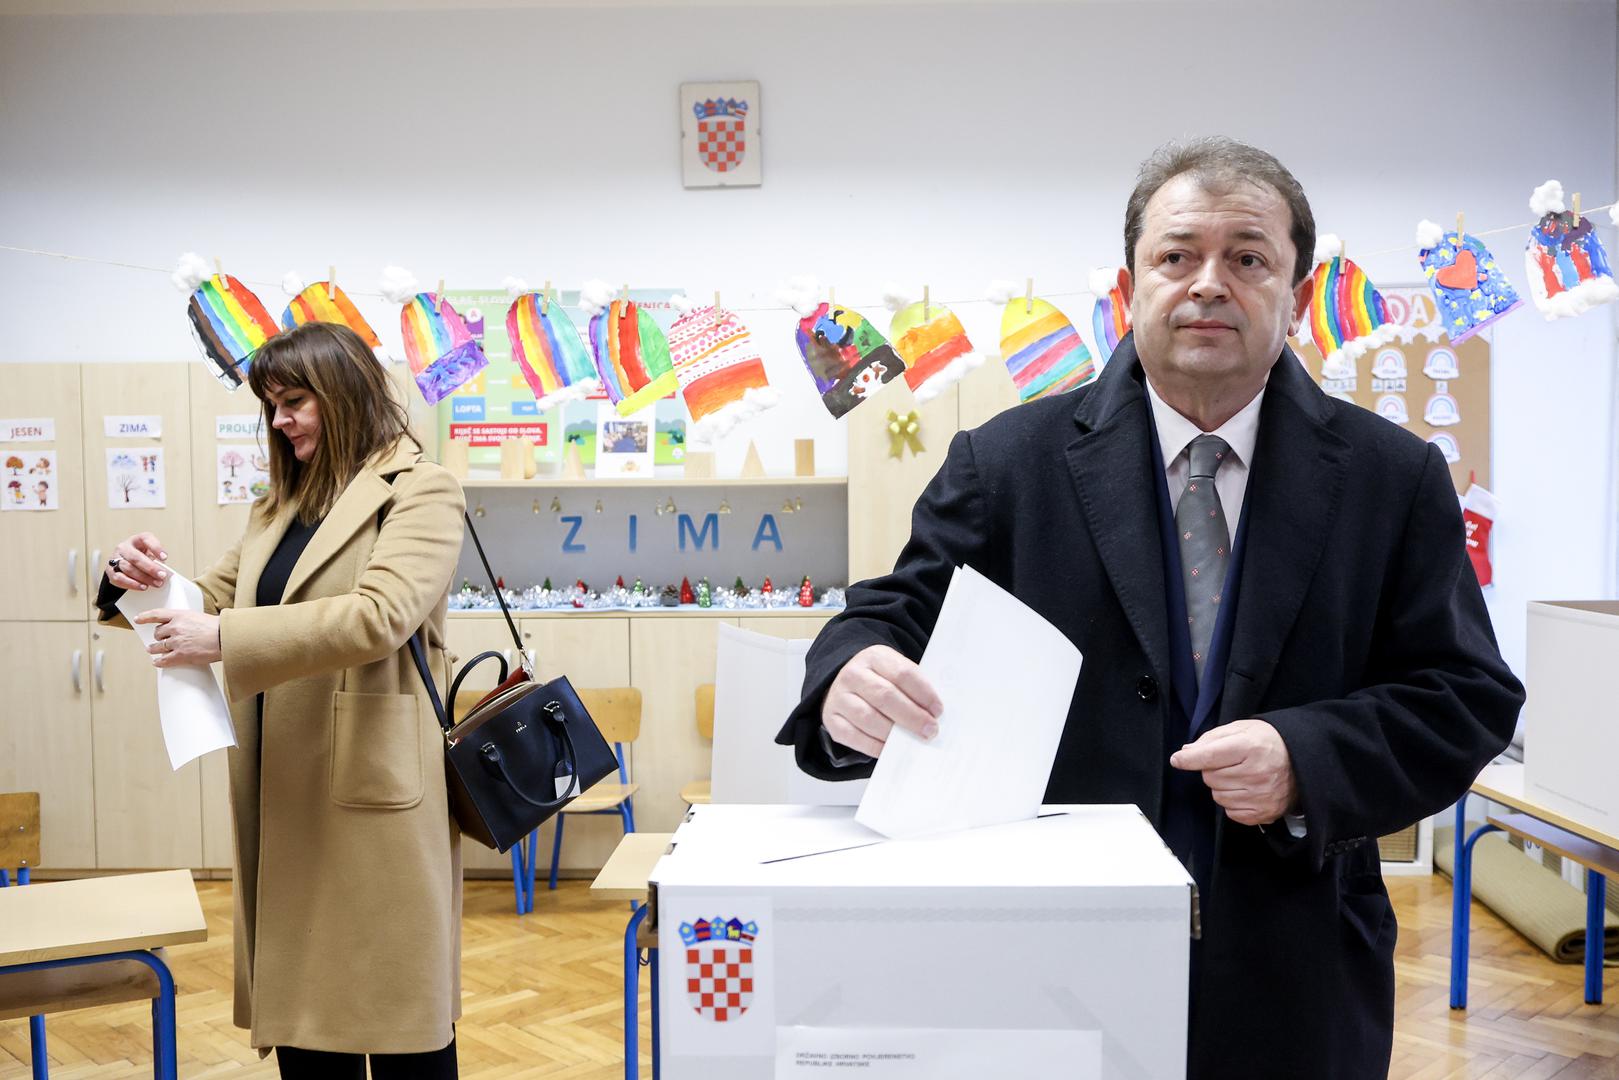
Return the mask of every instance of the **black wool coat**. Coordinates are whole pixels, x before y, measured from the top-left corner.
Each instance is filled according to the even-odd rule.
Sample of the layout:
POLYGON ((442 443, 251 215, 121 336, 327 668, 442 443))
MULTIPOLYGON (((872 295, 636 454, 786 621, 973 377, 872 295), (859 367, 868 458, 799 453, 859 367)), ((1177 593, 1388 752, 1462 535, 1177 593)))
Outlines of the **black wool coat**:
MULTIPOLYGON (((1458 500, 1440 451, 1377 415, 1324 394, 1285 347, 1269 377, 1243 511, 1249 516, 1242 583, 1216 724, 1258 716, 1278 729, 1291 755, 1306 824, 1305 837, 1235 824, 1214 808, 1214 868, 1200 904, 1202 935, 1191 1018, 1188 1075, 1196 1080, 1370 1080, 1388 1073, 1393 1030, 1395 918, 1382 880, 1376 840, 1451 805, 1509 740, 1524 696, 1521 685, 1501 659, 1464 543, 1458 500)), ((856 652, 878 643, 920 659, 955 565, 970 564, 1058 627, 1083 652, 1084 663, 1046 792, 1049 803, 1134 803, 1162 829, 1166 760, 1175 751, 1169 634, 1149 408, 1133 337, 1124 338, 1099 380, 1074 392, 1022 405, 954 438, 944 465, 915 505, 911 536, 892 573, 850 587, 846 610, 826 625, 808 654, 803 699, 778 736, 806 772, 831 780, 866 775, 871 765, 834 766, 819 726, 822 701, 837 672, 856 652)))

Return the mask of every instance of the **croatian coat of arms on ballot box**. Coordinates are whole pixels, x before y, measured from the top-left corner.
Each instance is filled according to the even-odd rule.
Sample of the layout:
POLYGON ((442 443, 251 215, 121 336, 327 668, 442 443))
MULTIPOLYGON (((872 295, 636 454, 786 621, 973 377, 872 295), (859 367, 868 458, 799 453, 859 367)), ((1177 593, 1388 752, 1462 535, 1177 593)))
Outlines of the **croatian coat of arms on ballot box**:
POLYGON ((682 84, 681 91, 683 180, 686 187, 721 186, 752 186, 761 183, 759 160, 758 82, 682 84))
POLYGON ((693 923, 681 923, 679 933, 685 953, 687 999, 701 1018, 717 1022, 736 1020, 746 1012, 754 998, 754 946, 760 930, 756 922, 717 917, 711 920, 700 918, 693 923))

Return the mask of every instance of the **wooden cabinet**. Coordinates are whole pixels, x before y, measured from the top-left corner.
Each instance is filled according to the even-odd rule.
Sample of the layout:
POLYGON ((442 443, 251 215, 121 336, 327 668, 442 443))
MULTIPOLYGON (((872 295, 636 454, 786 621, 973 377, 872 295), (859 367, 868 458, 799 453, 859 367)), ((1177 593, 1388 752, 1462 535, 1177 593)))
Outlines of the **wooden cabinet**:
POLYGON ((97 806, 94 799, 91 707, 93 658, 84 622, 0 622, 0 655, 16 677, 6 679, 7 703, 0 715, 0 791, 38 791, 41 797, 41 864, 49 869, 95 867, 97 806))
POLYGON ((249 512, 249 504, 219 505, 216 448, 221 441, 237 444, 245 455, 254 449, 254 444, 245 440, 219 440, 216 436, 218 420, 222 417, 261 413, 260 402, 245 385, 235 391, 228 390, 212 376, 205 364, 187 364, 189 387, 189 425, 194 447, 188 464, 194 496, 191 505, 191 532, 193 540, 194 564, 191 576, 198 576, 241 538, 245 530, 249 512))
POLYGON ((17 493, 27 500, 43 475, 33 473, 42 451, 56 452, 55 479, 59 509, 52 511, 0 513, 0 544, 10 554, 23 556, 23 562, 11 565, 0 593, 0 620, 86 620, 89 590, 98 572, 92 570, 86 545, 85 516, 86 495, 104 494, 92 490, 102 471, 85 469, 80 400, 81 368, 71 364, 0 364, 0 419, 50 419, 55 427, 54 441, 0 443, 0 498, 16 498, 6 484, 19 483, 17 493))
POLYGON ((195 760, 176 772, 171 768, 158 717, 155 670, 137 636, 126 629, 91 629, 91 690, 96 814, 96 865, 103 869, 203 867, 201 764, 195 760))
POLYGON ((741 629, 786 639, 814 639, 832 616, 830 613, 800 616, 740 616, 737 622, 741 629))
POLYGON ((640 688, 645 702, 641 737, 636 748, 636 761, 647 763, 635 776, 641 787, 636 799, 637 828, 646 831, 671 832, 683 817, 687 806, 679 797, 680 789, 691 780, 710 775, 711 745, 695 731, 695 692, 698 685, 714 681, 719 623, 739 624, 736 618, 709 616, 648 616, 630 620, 630 657, 632 684, 640 688))

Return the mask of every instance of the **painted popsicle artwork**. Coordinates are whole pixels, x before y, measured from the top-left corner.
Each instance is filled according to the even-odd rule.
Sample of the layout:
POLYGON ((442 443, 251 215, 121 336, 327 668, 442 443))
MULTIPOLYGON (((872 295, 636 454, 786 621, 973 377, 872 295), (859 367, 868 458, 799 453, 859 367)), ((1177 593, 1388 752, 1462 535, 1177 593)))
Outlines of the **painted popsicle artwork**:
POLYGON ((1578 315, 1593 307, 1619 299, 1619 292, 1604 248, 1590 218, 1565 210, 1562 184, 1552 179, 1536 189, 1530 201, 1531 210, 1541 217, 1530 233, 1525 252, 1526 273, 1534 303, 1548 321, 1578 315))
POLYGON ((1522 302, 1489 250, 1477 237, 1458 231, 1446 232, 1435 222, 1423 221, 1418 226, 1419 259, 1435 300, 1441 321, 1452 344, 1459 344, 1520 306, 1522 302))
POLYGON ((668 337, 674 371, 682 396, 694 422, 689 436, 693 445, 704 446, 727 433, 736 424, 778 403, 778 395, 769 383, 763 361, 744 322, 732 311, 706 306, 688 310, 672 325, 668 337))
POLYGON ((369 345, 381 361, 386 362, 387 358, 377 335, 340 286, 326 282, 317 282, 301 290, 289 302, 281 317, 282 328, 289 330, 313 321, 347 326, 369 345))
POLYGON ((1131 329, 1130 311, 1122 286, 1123 268, 1114 267, 1093 270, 1090 276, 1089 285, 1096 298, 1092 314, 1093 340, 1102 364, 1105 365, 1120 341, 1131 329))
POLYGON ((890 337, 894 350, 906 365, 904 376, 918 402, 930 400, 981 362, 957 316, 945 305, 923 301, 902 305, 895 313, 890 326, 890 337))
POLYGON ((280 329, 254 293, 233 276, 215 274, 203 279, 191 294, 188 310, 194 338, 213 367, 216 378, 232 391, 241 385, 250 367, 252 354, 280 329))
POLYGON ((858 312, 821 302, 801 316, 796 335, 799 350, 825 405, 834 418, 842 417, 885 384, 905 372, 905 364, 881 333, 858 312))
POLYGON ((1096 376, 1096 366, 1088 348, 1067 316, 1046 300, 1038 298, 1029 299, 1019 296, 1007 302, 1001 321, 1001 353, 1022 403, 1051 394, 1060 394, 1084 384, 1096 376))
POLYGON ((596 370, 581 338, 561 304, 554 301, 547 303, 539 292, 525 292, 514 300, 507 313, 506 326, 512 354, 542 410, 570 400, 582 400, 601 388, 596 370))
POLYGON ((428 405, 435 405, 488 366, 488 359, 453 306, 433 293, 418 293, 401 308, 401 329, 407 359, 418 387, 428 405))
POLYGON ((1355 377, 1355 361, 1367 352, 1396 340, 1402 329, 1389 319, 1383 299, 1362 269, 1344 256, 1342 243, 1336 235, 1327 234, 1320 237, 1317 244, 1313 291, 1308 320, 1311 338, 1323 358, 1322 377, 1329 379, 1345 379, 1355 377))
POLYGON ((679 385, 674 373, 667 339, 650 315, 631 300, 614 300, 592 316, 589 326, 589 338, 598 376, 620 415, 627 416, 675 392, 679 385))

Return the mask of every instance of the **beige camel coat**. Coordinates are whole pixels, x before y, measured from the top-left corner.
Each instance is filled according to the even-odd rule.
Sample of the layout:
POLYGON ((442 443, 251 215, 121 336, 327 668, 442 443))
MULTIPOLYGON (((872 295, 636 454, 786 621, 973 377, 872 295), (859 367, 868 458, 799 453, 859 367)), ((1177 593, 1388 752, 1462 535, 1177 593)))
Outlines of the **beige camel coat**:
POLYGON ((285 514, 268 520, 256 507, 241 542, 198 580, 210 611, 219 611, 224 680, 239 743, 228 755, 235 834, 235 1023, 250 1030, 253 1047, 291 1046, 340 1052, 424 1052, 448 1045, 460 1007, 460 838, 447 805, 442 737, 407 644, 412 633, 424 626, 429 662, 441 687, 445 685, 445 603, 462 544, 464 497, 454 476, 404 443, 356 475, 315 533, 293 569, 280 606, 255 607, 258 579, 290 522, 285 514), (263 693, 262 724, 255 700, 263 693))

